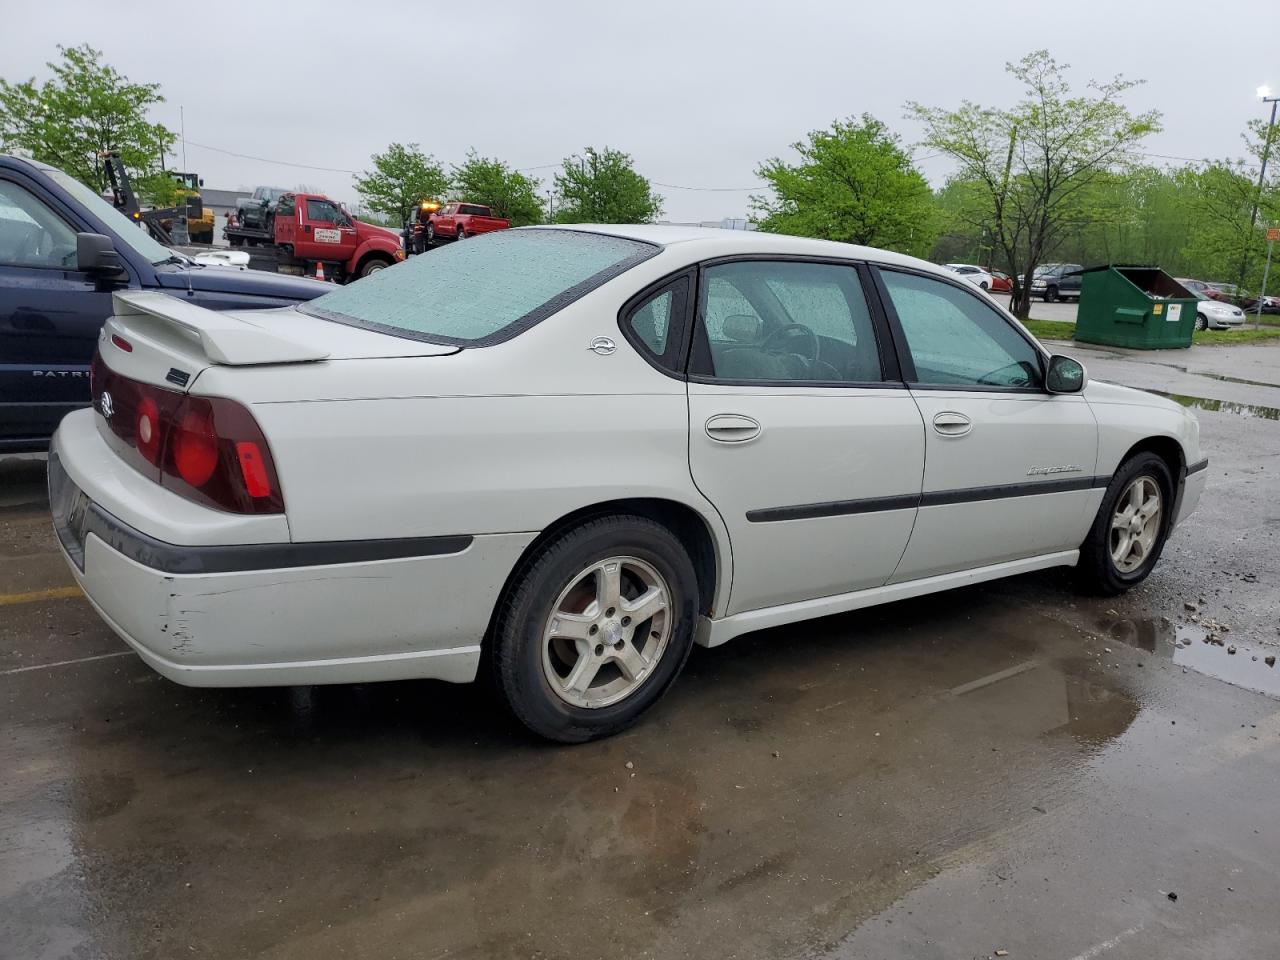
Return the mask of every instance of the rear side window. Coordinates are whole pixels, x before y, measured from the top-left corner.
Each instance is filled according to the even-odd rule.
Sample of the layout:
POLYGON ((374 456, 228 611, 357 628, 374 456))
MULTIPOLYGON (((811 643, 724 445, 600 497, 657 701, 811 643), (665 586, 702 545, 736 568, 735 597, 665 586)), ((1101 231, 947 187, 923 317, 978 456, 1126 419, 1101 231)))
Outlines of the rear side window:
POLYGON ((872 322, 856 269, 848 265, 786 261, 743 261, 709 266, 704 268, 691 365, 693 374, 716 380, 762 382, 872 383, 881 381, 883 375, 872 322))
POLYGON ((523 229, 488 233, 396 265, 298 307, 304 313, 415 339, 468 346, 486 346, 512 337, 658 252, 658 246, 624 238, 569 230, 523 229))
POLYGON ((645 353, 653 363, 672 373, 680 374, 683 361, 683 333, 691 283, 689 275, 676 278, 650 294, 631 308, 622 321, 623 328, 629 339, 645 353))

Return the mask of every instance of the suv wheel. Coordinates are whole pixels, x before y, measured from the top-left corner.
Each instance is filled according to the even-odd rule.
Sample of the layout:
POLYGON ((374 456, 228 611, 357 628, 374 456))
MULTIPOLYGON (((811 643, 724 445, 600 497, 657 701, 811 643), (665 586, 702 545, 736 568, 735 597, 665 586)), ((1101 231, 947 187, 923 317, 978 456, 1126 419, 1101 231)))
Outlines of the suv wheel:
POLYGON ((616 733, 630 725, 662 696, 682 669, 692 646, 698 594, 695 571, 687 554, 671 531, 646 517, 611 515, 590 520, 553 538, 524 566, 503 598, 490 640, 490 661, 496 684, 515 717, 533 732, 550 739, 572 744, 616 733))
POLYGON ((1056 302, 1059 296, 1058 287, 1051 285, 1046 288, 1044 296, 1045 302, 1056 302))
POLYGON ((1107 595, 1119 594, 1143 581, 1149 574, 1160 556, 1172 520, 1173 482, 1167 463, 1157 455, 1146 452, 1137 454, 1122 464, 1108 486, 1092 528, 1082 547, 1077 572, 1081 585, 1091 592, 1107 595))

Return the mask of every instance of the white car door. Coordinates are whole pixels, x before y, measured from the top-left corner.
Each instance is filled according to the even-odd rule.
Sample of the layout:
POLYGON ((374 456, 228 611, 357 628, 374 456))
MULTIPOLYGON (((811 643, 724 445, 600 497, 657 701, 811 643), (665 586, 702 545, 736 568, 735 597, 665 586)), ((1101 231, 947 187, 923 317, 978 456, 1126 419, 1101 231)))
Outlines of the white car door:
POLYGON ((727 614, 839 594, 884 584, 899 562, 914 521, 923 472, 924 430, 918 409, 898 376, 888 341, 883 319, 873 321, 858 266, 842 263, 746 259, 702 267, 689 370, 689 457, 694 482, 721 514, 732 540, 733 579, 727 614))
POLYGON ((908 547, 892 579, 896 582, 1077 548, 1084 539, 1108 479, 1095 477, 1099 428, 1082 394, 1050 394, 1043 386, 1043 355, 1022 328, 960 283, 912 271, 881 268, 879 274, 905 377, 925 423, 926 465, 920 509, 908 547))

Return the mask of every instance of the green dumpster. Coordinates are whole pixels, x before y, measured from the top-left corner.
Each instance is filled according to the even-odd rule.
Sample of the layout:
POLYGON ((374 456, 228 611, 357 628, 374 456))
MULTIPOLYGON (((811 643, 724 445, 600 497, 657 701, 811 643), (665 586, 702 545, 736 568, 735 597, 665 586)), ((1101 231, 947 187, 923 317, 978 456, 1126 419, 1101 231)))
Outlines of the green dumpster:
POLYGON ((1144 349, 1184 348, 1191 346, 1198 302, 1197 297, 1158 267, 1149 266, 1108 265, 1082 270, 1082 285, 1077 314, 1075 341, 1144 349))

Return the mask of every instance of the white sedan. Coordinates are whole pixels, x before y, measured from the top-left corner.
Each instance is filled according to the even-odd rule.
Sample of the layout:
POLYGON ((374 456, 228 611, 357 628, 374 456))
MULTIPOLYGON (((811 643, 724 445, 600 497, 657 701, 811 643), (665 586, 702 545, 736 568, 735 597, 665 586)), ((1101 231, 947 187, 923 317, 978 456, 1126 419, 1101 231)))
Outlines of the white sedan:
POLYGON ((296 308, 217 314, 161 293, 118 293, 92 371, 93 407, 65 417, 51 446, 49 474, 55 527, 74 576, 103 618, 156 671, 193 686, 285 685, 420 678, 465 682, 488 670, 518 719, 548 738, 579 741, 622 730, 671 686, 695 642, 713 647, 746 632, 1049 567, 1074 566, 1089 589, 1115 594, 1149 575, 1172 528, 1196 506, 1207 476, 1194 416, 1161 397, 1088 379, 1077 360, 1048 354, 1015 320, 946 269, 885 251, 768 234, 639 225, 505 230, 419 257, 296 308))
POLYGON ((950 263, 943 266, 947 269, 960 276, 984 290, 990 291, 994 284, 994 279, 991 273, 976 265, 950 263))

